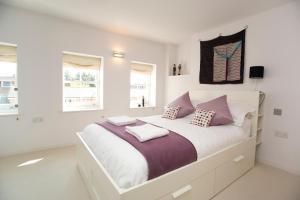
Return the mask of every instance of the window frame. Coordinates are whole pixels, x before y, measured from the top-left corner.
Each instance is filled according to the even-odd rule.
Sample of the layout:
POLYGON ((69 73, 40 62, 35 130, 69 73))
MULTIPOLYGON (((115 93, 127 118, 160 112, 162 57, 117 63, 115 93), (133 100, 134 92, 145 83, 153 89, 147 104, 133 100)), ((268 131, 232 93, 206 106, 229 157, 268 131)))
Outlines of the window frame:
POLYGON ((18 62, 18 45, 16 44, 8 43, 4 42, 0 42, 0 45, 14 47, 16 48, 16 73, 15 71, 16 76, 15 80, 16 82, 16 86, 15 88, 17 89, 16 94, 17 103, 17 107, 15 112, 2 112, 0 109, 0 116, 15 116, 19 115, 20 111, 19 110, 20 106, 19 99, 19 79, 18 62))
POLYGON ((104 57, 102 56, 93 55, 82 53, 75 52, 71 51, 62 51, 62 57, 61 61, 62 67, 61 66, 62 74, 62 112, 66 113, 75 112, 95 111, 99 111, 103 110, 103 87, 104 79, 103 81, 104 61, 104 57), (99 74, 99 78, 98 83, 99 87, 97 89, 98 94, 99 94, 97 98, 100 98, 97 100, 99 105, 97 107, 93 108, 86 108, 70 109, 66 109, 64 105, 64 71, 63 58, 64 54, 66 54, 78 56, 88 57, 100 59, 99 74))
POLYGON ((140 61, 133 60, 131 61, 130 62, 129 79, 129 108, 131 109, 135 109, 152 108, 156 108, 156 107, 157 99, 156 101, 157 95, 157 91, 156 87, 157 83, 157 65, 153 63, 142 62, 140 61), (135 106, 137 107, 131 107, 131 78, 132 64, 134 64, 149 65, 153 67, 153 69, 151 75, 151 90, 150 95, 151 93, 151 99, 149 102, 153 103, 152 104, 148 106, 141 107, 135 106))

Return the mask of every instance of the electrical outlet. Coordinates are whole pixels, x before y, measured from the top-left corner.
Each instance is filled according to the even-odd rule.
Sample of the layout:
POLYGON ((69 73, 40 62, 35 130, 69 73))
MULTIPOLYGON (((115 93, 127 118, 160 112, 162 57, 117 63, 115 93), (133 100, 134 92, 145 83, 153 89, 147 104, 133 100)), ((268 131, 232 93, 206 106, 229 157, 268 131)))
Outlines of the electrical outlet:
POLYGON ((288 139, 288 133, 283 131, 280 131, 276 130, 274 134, 275 136, 281 138, 288 139))
POLYGON ((34 117, 33 119, 32 117, 32 122, 35 123, 39 123, 43 122, 43 118, 41 117, 34 117))
POLYGON ((273 115, 281 116, 282 114, 282 109, 278 108, 274 108, 273 113, 273 115))

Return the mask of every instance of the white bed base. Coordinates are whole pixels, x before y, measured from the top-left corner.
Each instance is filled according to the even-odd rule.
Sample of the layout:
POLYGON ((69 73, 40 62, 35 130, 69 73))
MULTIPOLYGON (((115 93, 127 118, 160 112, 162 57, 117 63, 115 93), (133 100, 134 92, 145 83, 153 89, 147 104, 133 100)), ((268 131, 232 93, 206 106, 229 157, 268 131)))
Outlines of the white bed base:
MULTIPOLYGON (((183 167, 151 180, 145 182, 139 185, 126 190, 119 188, 82 138, 81 133, 77 133, 78 137, 80 141, 77 148, 78 169, 84 181, 92 200, 183 200, 209 200, 254 166, 256 141, 257 113, 253 118, 253 122, 251 130, 251 137, 242 142, 228 147, 222 150, 183 167)), ((229 101, 234 101, 243 102, 258 108, 259 95, 257 91, 192 91, 190 95, 192 100, 198 99, 208 99, 219 96, 227 93, 229 101)))

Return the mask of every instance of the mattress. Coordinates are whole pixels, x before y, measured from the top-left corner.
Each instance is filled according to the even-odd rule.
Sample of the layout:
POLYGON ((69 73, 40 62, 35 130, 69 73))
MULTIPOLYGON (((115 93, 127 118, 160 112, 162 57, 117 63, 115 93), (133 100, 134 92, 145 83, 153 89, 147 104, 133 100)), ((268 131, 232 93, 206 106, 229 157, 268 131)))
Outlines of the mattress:
MULTIPOLYGON (((127 189, 131 187, 147 181, 148 175, 148 168, 147 163, 142 154, 131 145, 117 136, 111 133, 104 128, 96 124, 89 124, 84 130, 81 136, 94 154, 116 183, 121 189, 127 189)), ((174 120, 164 119, 160 115, 156 116, 152 116, 139 118, 138 119, 155 125, 160 126, 175 132, 187 138, 194 146, 197 152, 198 160, 223 149, 231 145, 241 142, 250 136, 250 120, 246 121, 242 127, 232 125, 214 126, 206 128, 193 125, 189 123, 191 121, 192 115, 182 118, 174 120)))

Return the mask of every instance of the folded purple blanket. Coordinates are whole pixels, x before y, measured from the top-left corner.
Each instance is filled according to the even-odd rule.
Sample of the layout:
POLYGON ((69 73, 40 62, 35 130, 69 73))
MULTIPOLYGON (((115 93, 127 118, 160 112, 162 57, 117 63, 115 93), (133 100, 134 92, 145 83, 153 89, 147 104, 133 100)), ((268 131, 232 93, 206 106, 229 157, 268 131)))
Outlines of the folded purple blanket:
MULTIPOLYGON (((141 142, 136 138, 130 134, 125 131, 125 126, 117 126, 112 124, 108 122, 103 122, 99 123, 96 123, 106 129, 112 133, 126 141, 136 148, 145 158, 148 164, 149 173, 148 176, 148 180, 149 180, 186 165, 197 160, 197 153, 195 148, 191 142, 187 139, 180 135, 174 132, 170 131, 169 135, 162 137, 153 139, 145 142, 141 142)), ((146 123, 137 119, 137 123, 130 125, 131 126, 142 125, 146 123)))

